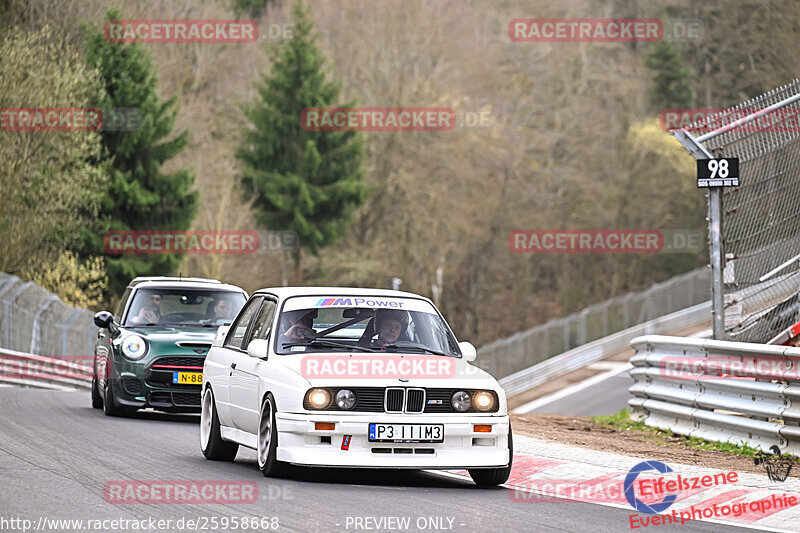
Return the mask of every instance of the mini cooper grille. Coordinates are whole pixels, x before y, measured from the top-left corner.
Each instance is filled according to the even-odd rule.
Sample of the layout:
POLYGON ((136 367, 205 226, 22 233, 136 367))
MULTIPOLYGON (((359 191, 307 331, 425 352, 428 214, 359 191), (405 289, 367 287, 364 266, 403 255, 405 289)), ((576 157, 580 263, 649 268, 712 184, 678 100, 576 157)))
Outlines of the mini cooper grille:
POLYGON ((194 393, 184 392, 179 393, 177 392, 156 391, 156 392, 151 393, 149 400, 151 405, 164 406, 168 406, 191 407, 200 406, 200 396, 199 392, 194 393))
POLYGON ((173 392, 172 395, 173 403, 177 406, 200 406, 201 402, 199 393, 181 393, 173 392))
POLYGON ((151 366, 166 366, 189 367, 199 367, 201 370, 204 365, 205 357, 162 357, 154 360, 151 366))

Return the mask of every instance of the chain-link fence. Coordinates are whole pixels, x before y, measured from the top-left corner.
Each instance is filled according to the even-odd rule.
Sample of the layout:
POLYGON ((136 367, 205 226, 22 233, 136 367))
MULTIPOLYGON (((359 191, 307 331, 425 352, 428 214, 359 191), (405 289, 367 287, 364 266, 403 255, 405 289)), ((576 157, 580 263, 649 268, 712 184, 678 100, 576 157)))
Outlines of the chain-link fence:
POLYGON ((731 108, 706 117, 685 129, 715 158, 739 158, 740 187, 724 189, 722 199, 722 249, 724 253, 723 288, 726 339, 748 342, 766 342, 800 319, 798 292, 800 285, 800 262, 790 260, 800 254, 800 118, 800 79, 731 108))
POLYGON ((58 297, 33 283, 21 281, 18 277, 0 272, 0 348, 58 358, 86 356, 94 353, 93 343, 98 330, 93 323, 93 313, 85 309, 74 308, 62 302, 58 297))
POLYGON ((613 298, 563 318, 555 319, 512 336, 479 347, 477 364, 497 378, 501 378, 579 346, 631 327, 709 300, 710 273, 708 268, 702 268, 655 285, 644 291, 613 298))

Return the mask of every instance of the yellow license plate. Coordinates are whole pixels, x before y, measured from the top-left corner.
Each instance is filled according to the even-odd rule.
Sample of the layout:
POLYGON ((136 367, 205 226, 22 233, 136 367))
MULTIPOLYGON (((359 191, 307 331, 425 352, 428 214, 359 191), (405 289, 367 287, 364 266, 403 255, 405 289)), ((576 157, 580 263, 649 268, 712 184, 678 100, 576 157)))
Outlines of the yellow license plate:
POLYGON ((191 384, 202 385, 203 381, 203 374, 194 372, 173 372, 173 384, 191 384))

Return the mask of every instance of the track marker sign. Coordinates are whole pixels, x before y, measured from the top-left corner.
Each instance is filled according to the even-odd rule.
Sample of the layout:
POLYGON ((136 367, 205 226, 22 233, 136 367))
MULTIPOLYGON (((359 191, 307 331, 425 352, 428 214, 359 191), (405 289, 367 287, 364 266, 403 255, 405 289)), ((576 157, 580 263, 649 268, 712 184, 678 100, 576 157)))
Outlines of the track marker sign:
POLYGON ((730 186, 735 187, 739 186, 739 158, 720 158, 716 159, 697 159, 697 187, 701 188, 730 186))

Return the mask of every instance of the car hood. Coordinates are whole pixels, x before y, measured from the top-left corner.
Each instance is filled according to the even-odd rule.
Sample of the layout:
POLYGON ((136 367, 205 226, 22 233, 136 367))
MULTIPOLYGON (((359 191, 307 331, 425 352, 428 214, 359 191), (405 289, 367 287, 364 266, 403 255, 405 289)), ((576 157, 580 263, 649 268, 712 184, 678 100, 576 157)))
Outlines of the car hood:
POLYGON ((152 327, 124 327, 120 339, 130 333, 134 333, 146 339, 151 345, 161 345, 179 343, 187 343, 189 348, 194 347, 200 348, 203 344, 208 349, 214 339, 217 328, 190 327, 156 326, 152 327), (198 346, 193 346, 195 342, 198 346))
POLYGON ((498 391, 502 390, 496 380, 485 371, 459 358, 422 354, 401 354, 397 353, 376 355, 363 353, 349 353, 331 354, 307 354, 277 355, 283 366, 296 372, 307 380, 311 387, 332 387, 346 385, 354 387, 384 387, 391 386, 490 389, 498 391), (356 363, 356 373, 348 372, 346 363, 367 358, 376 360, 389 354, 398 372, 385 371, 377 376, 374 372, 357 370, 364 367, 356 363), (433 372, 413 372, 415 362, 418 366, 423 363, 423 368, 432 368, 433 372), (399 365, 400 361, 407 361, 404 368, 399 365), (401 371, 411 368, 411 372, 401 371), (312 366, 312 360, 317 366, 312 366))

